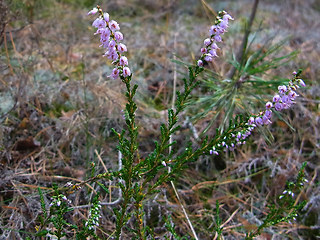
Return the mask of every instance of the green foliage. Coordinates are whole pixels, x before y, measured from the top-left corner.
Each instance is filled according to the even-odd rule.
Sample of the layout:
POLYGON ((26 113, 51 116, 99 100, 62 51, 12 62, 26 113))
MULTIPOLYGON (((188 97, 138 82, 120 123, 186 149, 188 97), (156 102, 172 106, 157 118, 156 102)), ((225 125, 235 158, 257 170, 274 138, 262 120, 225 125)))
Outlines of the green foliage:
POLYGON ((216 205, 215 222, 215 230, 217 234, 217 239, 220 240, 221 238, 222 233, 223 229, 223 227, 221 227, 222 221, 221 223, 220 214, 220 206, 218 200, 216 201, 216 205))
POLYGON ((228 123, 229 119, 233 118, 235 114, 248 114, 254 111, 255 107, 266 99, 266 97, 270 98, 270 93, 275 87, 288 82, 288 79, 284 79, 278 76, 272 75, 269 72, 287 63, 296 57, 298 52, 294 51, 283 56, 278 57, 279 51, 287 44, 287 39, 274 44, 271 41, 272 38, 268 39, 264 44, 256 49, 252 46, 258 33, 255 33, 250 43, 245 48, 244 53, 241 59, 237 60, 235 54, 230 62, 235 69, 232 76, 220 76, 216 72, 206 71, 201 81, 202 95, 192 98, 188 103, 188 109, 194 121, 210 116, 210 122, 204 131, 204 133, 210 129, 217 121, 222 122, 219 126, 220 130, 224 129, 228 123))
POLYGON ((95 232, 95 227, 98 226, 99 226, 99 222, 101 207, 99 199, 99 195, 96 195, 93 200, 92 203, 92 205, 89 211, 89 215, 87 221, 83 223, 84 228, 81 231, 77 232, 76 237, 77 240, 86 239, 88 239, 88 237, 93 237, 96 239, 98 239, 98 237, 95 232))
POLYGON ((297 178, 295 182, 288 182, 286 188, 282 194, 278 198, 278 205, 273 204, 269 204, 267 207, 270 209, 268 214, 260 226, 254 231, 247 233, 246 240, 250 240, 259 235, 260 235, 263 230, 264 229, 271 226, 274 226, 282 222, 289 222, 296 219, 298 217, 299 213, 303 208, 306 204, 306 201, 302 201, 296 205, 296 202, 294 196, 297 196, 301 191, 304 186, 304 184, 307 180, 305 178, 304 170, 307 163, 305 162, 300 169, 297 178))
MULTIPOLYGON (((121 154, 121 169, 100 174, 95 173, 95 163, 92 163, 90 178, 79 184, 59 189, 55 187, 49 212, 46 208, 43 195, 39 187, 39 192, 43 216, 40 220, 41 226, 38 232, 38 236, 44 236, 50 233, 60 239, 67 235, 65 229, 77 229, 66 221, 66 214, 73 209, 68 207, 68 200, 61 192, 75 190, 88 183, 96 183, 106 192, 110 191, 100 181, 116 179, 121 193, 121 200, 117 206, 112 209, 115 216, 115 230, 112 236, 116 239, 122 239, 124 229, 135 239, 154 239, 154 230, 144 225, 143 220, 145 216, 144 202, 159 190, 160 186, 179 177, 188 163, 195 161, 201 156, 206 155, 213 151, 221 152, 225 146, 235 147, 237 135, 241 137, 253 127, 247 122, 251 115, 246 111, 242 111, 247 117, 236 113, 239 106, 239 102, 248 104, 251 98, 259 98, 259 94, 270 89, 275 82, 260 80, 255 80, 260 74, 279 65, 283 59, 288 59, 290 55, 268 61, 271 54, 277 51, 283 45, 270 46, 267 52, 259 51, 250 55, 247 50, 243 60, 240 64, 235 61, 233 63, 236 68, 237 77, 223 81, 208 81, 207 87, 215 91, 214 96, 202 97, 198 99, 203 105, 204 111, 200 117, 207 115, 212 109, 216 109, 217 113, 207 128, 215 121, 220 113, 224 113, 223 127, 216 130, 215 136, 210 138, 207 136, 197 139, 198 143, 195 147, 190 141, 183 151, 177 151, 176 141, 171 141, 172 136, 181 128, 178 122, 179 116, 185 109, 188 103, 194 102, 194 98, 190 101, 192 92, 199 84, 197 78, 205 69, 196 65, 186 65, 187 73, 183 79, 184 86, 183 91, 177 91, 174 109, 168 109, 168 120, 160 126, 160 138, 154 142, 154 148, 146 157, 142 159, 139 149, 138 127, 136 123, 137 104, 135 102, 135 96, 138 85, 131 86, 132 75, 126 77, 120 75, 121 80, 125 87, 125 96, 127 100, 125 107, 125 121, 126 127, 120 131, 113 130, 118 139, 118 150, 121 154), (54 226, 52 231, 43 228, 50 223, 54 226), (263 88, 257 87, 261 83, 263 88), (257 92, 252 90, 258 88, 257 92)), ((296 205, 293 198, 294 194, 300 191, 304 180, 303 167, 299 173, 297 183, 288 183, 287 189, 277 203, 281 206, 269 205, 270 212, 262 225, 258 227, 256 231, 248 233, 247 239, 251 239, 260 234, 264 228, 292 219, 297 216, 297 212, 303 207, 304 203, 296 205)), ((85 239, 91 237, 98 238, 95 230, 99 223, 101 205, 96 194, 92 202, 87 221, 83 223, 84 227, 77 234, 77 239, 85 239)), ((215 229, 219 239, 222 235, 223 229, 219 209, 219 204, 217 200, 216 205, 215 229)), ((165 220, 167 229, 171 236, 165 238, 188 239, 177 234, 170 216, 165 220)))
POLYGON ((40 202, 43 213, 43 217, 39 218, 41 225, 38 229, 37 236, 46 236, 48 233, 53 235, 60 239, 66 235, 65 230, 70 227, 76 229, 77 227, 68 223, 65 219, 65 215, 73 209, 67 206, 70 202, 65 195, 61 194, 56 186, 53 187, 54 193, 50 205, 49 214, 46 207, 44 200, 43 193, 39 187, 38 190, 40 198, 40 202), (42 229, 51 223, 53 226, 53 230, 42 229))
POLYGON ((171 235, 170 237, 166 236, 165 235, 165 239, 170 240, 168 239, 182 240, 186 240, 191 238, 186 236, 181 237, 178 235, 175 229, 175 227, 172 221, 172 217, 170 216, 168 216, 165 220, 165 222, 166 228, 171 235))

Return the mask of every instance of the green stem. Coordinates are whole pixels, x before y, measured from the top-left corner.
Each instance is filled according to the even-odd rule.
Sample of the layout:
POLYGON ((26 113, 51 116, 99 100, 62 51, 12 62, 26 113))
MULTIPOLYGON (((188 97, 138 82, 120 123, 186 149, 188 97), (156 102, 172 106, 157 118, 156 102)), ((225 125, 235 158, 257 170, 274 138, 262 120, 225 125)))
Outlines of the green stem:
MULTIPOLYGON (((133 99, 137 87, 135 85, 132 89, 130 84, 131 80, 131 76, 126 78, 121 78, 122 82, 124 82, 127 90, 126 95, 128 102, 126 106, 126 110, 128 113, 128 117, 126 120, 127 127, 129 134, 129 147, 127 150, 126 146, 121 146, 121 149, 124 161, 123 162, 124 170, 123 174, 125 177, 124 195, 123 196, 124 200, 121 206, 121 212, 118 218, 117 224, 116 237, 118 239, 120 238, 121 234, 122 227, 124 226, 126 217, 126 211, 132 197, 133 190, 132 185, 134 161, 135 153, 137 149, 137 137, 138 133, 137 128, 135 122, 135 117, 136 105, 133 99)), ((126 144, 120 138, 119 140, 120 145, 126 144)))

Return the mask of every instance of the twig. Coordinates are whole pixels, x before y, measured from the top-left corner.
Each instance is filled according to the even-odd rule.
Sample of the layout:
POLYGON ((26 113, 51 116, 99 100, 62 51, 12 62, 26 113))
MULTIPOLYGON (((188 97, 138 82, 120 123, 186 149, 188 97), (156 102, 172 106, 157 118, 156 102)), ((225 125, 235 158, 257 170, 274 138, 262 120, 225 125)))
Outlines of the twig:
MULTIPOLYGON (((247 28, 246 28, 240 48, 238 53, 236 56, 236 61, 240 63, 240 67, 242 65, 243 61, 243 57, 247 47, 249 34, 251 33, 251 30, 256 13, 259 1, 260 0, 255 0, 254 4, 252 8, 250 17, 247 28)), ((226 75, 228 79, 232 79, 234 76, 236 71, 236 67, 234 66, 232 66, 228 73, 226 75)))

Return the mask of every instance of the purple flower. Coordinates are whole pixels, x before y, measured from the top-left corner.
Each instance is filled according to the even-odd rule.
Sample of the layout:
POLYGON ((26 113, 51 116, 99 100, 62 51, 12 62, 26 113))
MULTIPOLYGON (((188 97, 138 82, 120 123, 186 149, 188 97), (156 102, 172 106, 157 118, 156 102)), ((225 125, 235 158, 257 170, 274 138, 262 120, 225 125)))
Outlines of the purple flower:
POLYGON ((88 12, 87 15, 93 15, 97 13, 98 11, 98 9, 96 8, 94 8, 88 12))
POLYGON ((108 45, 108 49, 112 49, 115 48, 116 42, 113 40, 111 40, 108 45))
POLYGON ((128 67, 124 67, 123 70, 123 76, 126 77, 131 75, 131 72, 129 68, 128 67))
POLYGON ((97 29, 97 30, 94 34, 94 35, 99 34, 103 34, 106 35, 109 31, 109 36, 110 34, 110 30, 107 28, 101 28, 97 29))
POLYGON ((92 24, 92 26, 93 26, 100 29, 100 28, 104 28, 106 27, 106 23, 102 18, 98 17, 97 20, 96 18, 92 24))
POLYGON ((222 39, 220 35, 216 35, 213 37, 216 42, 222 42, 222 39))
POLYGON ((280 94, 284 94, 287 90, 287 87, 284 85, 280 86, 278 88, 280 94))
POLYGON ((279 102, 278 101, 275 105, 276 112, 277 111, 281 111, 283 108, 283 104, 279 102))
POLYGON ((212 43, 210 47, 212 47, 210 48, 217 50, 215 49, 219 49, 219 48, 216 43, 212 43))
POLYGON ((118 55, 117 52, 112 50, 108 50, 103 56, 107 56, 107 58, 113 60, 114 61, 118 59, 118 55))
POLYGON ((112 71, 112 75, 110 76, 114 79, 117 79, 119 75, 119 69, 118 68, 114 68, 112 71))
POLYGON ((216 49, 212 49, 208 52, 214 57, 217 57, 218 56, 216 52, 216 49))
POLYGON ((123 39, 123 34, 120 32, 118 31, 114 33, 114 36, 117 41, 122 41, 123 39))
POLYGON ((109 15, 106 11, 103 15, 104 20, 107 22, 109 22, 109 15))
POLYGON ((208 62, 212 62, 213 60, 213 56, 210 54, 206 54, 204 58, 204 60, 208 62))
POLYGON ((113 20, 111 20, 108 25, 109 25, 110 30, 113 32, 120 30, 119 24, 115 21, 113 20))
POLYGON ((290 90, 288 94, 288 96, 291 97, 289 98, 293 100, 298 96, 300 96, 294 91, 290 90))
POLYGON ((223 21, 234 20, 234 18, 230 15, 227 13, 223 15, 223 21))
POLYGON ((259 126, 263 125, 263 121, 261 117, 257 117, 255 120, 255 123, 259 126))
POLYGON ((285 104, 290 103, 290 100, 288 95, 283 95, 281 99, 283 103, 287 103, 285 104))
POLYGON ((108 47, 108 40, 103 38, 102 39, 101 37, 100 42, 103 44, 99 46, 99 47, 103 46, 101 47, 106 48, 108 47))
POLYGON ((204 45, 208 47, 211 43, 211 39, 208 38, 204 40, 204 45))
MULTIPOLYGON (((217 57, 217 53, 216 51, 218 48, 216 42, 221 42, 222 40, 221 36, 226 30, 228 26, 228 21, 233 18, 224 11, 223 12, 219 12, 219 16, 216 19, 216 24, 211 26, 209 30, 210 36, 211 37, 204 40, 204 46, 206 47, 201 48, 201 52, 202 54, 200 60, 204 60, 208 62, 212 62, 214 57, 217 57), (225 17, 223 16, 226 15, 225 17)), ((197 64, 199 63, 198 61, 197 64)))
POLYGON ((103 38, 109 40, 110 35, 111 33, 109 29, 107 28, 100 28, 102 29, 98 29, 96 33, 100 33, 101 34, 101 38, 103 38))
POLYGON ((273 123, 269 120, 269 116, 268 118, 265 114, 262 118, 264 124, 267 125, 273 123))
POLYGON ((199 67, 203 67, 203 65, 204 65, 202 60, 198 60, 197 63, 197 64, 199 67))
POLYGON ((212 152, 216 155, 218 155, 220 154, 216 151, 214 151, 212 152))
POLYGON ((248 124, 251 125, 254 123, 254 117, 250 117, 248 121, 248 124))
POLYGON ((125 66, 128 65, 128 60, 125 56, 121 56, 119 62, 119 63, 121 66, 125 66))
POLYGON ((277 103, 278 102, 279 102, 281 98, 278 94, 273 97, 273 102, 277 103))
POLYGON ((125 45, 121 43, 120 44, 119 43, 117 47, 118 51, 122 53, 122 52, 126 52, 127 50, 127 49, 126 45, 125 45))
POLYGON ((228 21, 224 21, 224 20, 219 23, 220 29, 219 27, 220 34, 223 34, 226 30, 228 27, 228 21))
POLYGON ((283 103, 283 109, 287 109, 291 107, 291 102, 287 103, 283 103))
POLYGON ((207 53, 207 48, 201 48, 200 52, 201 50, 201 53, 205 54, 203 53, 207 53))
POLYGON ((272 115, 272 111, 268 110, 265 111, 265 116, 269 119, 270 119, 272 115))
POLYGON ((209 31, 210 35, 214 35, 219 34, 219 27, 216 25, 212 25, 214 26, 211 26, 209 31))
POLYGON ((305 87, 306 86, 305 82, 301 79, 298 80, 301 87, 305 87))
POLYGON ((273 105, 271 102, 267 102, 266 105, 266 109, 271 109, 273 105))

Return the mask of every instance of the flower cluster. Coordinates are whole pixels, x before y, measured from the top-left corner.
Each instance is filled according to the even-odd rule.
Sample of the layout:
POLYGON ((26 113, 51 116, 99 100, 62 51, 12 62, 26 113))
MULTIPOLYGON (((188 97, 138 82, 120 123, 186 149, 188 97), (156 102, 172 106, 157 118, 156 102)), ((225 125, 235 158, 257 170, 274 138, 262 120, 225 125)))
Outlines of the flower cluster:
POLYGON ((255 124, 258 126, 267 125, 271 123, 272 110, 273 111, 281 111, 281 110, 290 108, 295 102, 296 97, 299 96, 296 92, 297 89, 301 87, 305 87, 306 86, 303 80, 299 78, 297 72, 293 72, 293 77, 290 81, 286 87, 286 85, 282 85, 278 87, 278 92, 273 98, 272 102, 267 102, 266 105, 266 110, 260 113, 254 120, 255 124))
POLYGON ((266 109, 258 114, 257 116, 251 116, 248 120, 245 127, 236 133, 230 133, 230 136, 225 136, 217 146, 212 148, 208 153, 218 155, 220 150, 233 150, 237 145, 246 144, 246 139, 257 126, 268 125, 271 123, 272 112, 290 108, 295 102, 295 98, 299 95, 295 92, 298 88, 306 86, 303 80, 299 78, 299 73, 293 71, 293 78, 289 81, 288 85, 282 85, 278 87, 278 92, 273 98, 272 102, 268 101, 265 105, 266 109))
POLYGON ((52 206, 56 207, 60 207, 62 203, 71 204, 71 200, 70 199, 66 199, 68 198, 64 195, 62 194, 58 194, 60 195, 54 196, 52 197, 52 201, 49 206, 52 207, 52 206))
POLYGON ((88 15, 93 15, 99 12, 100 16, 94 20, 92 25, 97 28, 96 34, 100 34, 100 39, 101 45, 99 46, 106 49, 104 56, 113 61, 112 64, 116 66, 112 71, 111 77, 116 80, 119 76, 125 78, 131 75, 131 71, 128 65, 128 59, 122 54, 127 51, 127 46, 119 42, 123 40, 123 34, 119 31, 120 27, 118 23, 114 20, 110 20, 108 13, 104 13, 98 5, 97 7, 88 12, 88 15))
POLYGON ((88 229, 89 230, 93 230, 95 226, 99 226, 99 219, 101 215, 100 216, 101 205, 100 201, 95 201, 93 204, 92 208, 90 210, 88 219, 85 224, 85 225, 88 229))
POLYGON ((212 62, 215 56, 216 58, 217 56, 217 49, 219 49, 218 45, 217 47, 217 42, 221 42, 222 40, 221 36, 227 31, 229 20, 234 20, 228 13, 224 11, 220 11, 217 16, 216 21, 214 25, 210 27, 209 34, 210 32, 210 37, 204 40, 204 47, 200 49, 202 54, 199 60, 197 61, 197 65, 201 67, 204 65, 204 61, 208 62, 212 62))

